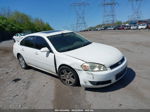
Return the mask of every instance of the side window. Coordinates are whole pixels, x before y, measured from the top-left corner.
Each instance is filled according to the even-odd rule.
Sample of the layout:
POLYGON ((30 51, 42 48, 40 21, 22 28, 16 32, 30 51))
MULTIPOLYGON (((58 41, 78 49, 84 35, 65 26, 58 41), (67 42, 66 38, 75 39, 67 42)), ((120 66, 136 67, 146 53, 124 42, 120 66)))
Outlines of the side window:
POLYGON ((36 49, 39 49, 40 51, 40 49, 45 47, 49 48, 49 46, 45 39, 41 37, 37 36, 35 40, 35 45, 36 49))
POLYGON ((21 41, 20 45, 32 48, 36 47, 34 45, 34 37, 27 37, 21 41))

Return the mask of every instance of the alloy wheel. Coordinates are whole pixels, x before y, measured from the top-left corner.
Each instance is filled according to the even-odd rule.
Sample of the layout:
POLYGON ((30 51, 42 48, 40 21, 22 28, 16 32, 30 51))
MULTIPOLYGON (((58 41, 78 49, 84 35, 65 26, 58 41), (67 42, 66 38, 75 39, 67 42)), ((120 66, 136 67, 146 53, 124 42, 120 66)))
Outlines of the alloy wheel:
POLYGON ((75 84, 76 80, 74 73, 70 70, 68 69, 64 69, 60 71, 60 78, 62 82, 66 85, 70 85, 71 86, 75 84))
POLYGON ((23 57, 21 56, 18 57, 18 58, 20 66, 22 67, 20 68, 26 69, 27 67, 26 63, 23 57))

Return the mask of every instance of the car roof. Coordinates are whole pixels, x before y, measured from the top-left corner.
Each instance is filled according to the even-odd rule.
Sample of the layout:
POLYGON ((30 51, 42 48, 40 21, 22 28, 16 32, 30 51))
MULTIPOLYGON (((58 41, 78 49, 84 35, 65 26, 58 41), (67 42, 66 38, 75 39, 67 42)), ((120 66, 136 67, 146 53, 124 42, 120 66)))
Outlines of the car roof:
POLYGON ((36 36, 34 35, 39 36, 45 36, 45 37, 49 36, 58 35, 59 34, 72 32, 73 31, 65 30, 52 30, 48 31, 43 31, 35 33, 33 33, 26 36, 36 36))

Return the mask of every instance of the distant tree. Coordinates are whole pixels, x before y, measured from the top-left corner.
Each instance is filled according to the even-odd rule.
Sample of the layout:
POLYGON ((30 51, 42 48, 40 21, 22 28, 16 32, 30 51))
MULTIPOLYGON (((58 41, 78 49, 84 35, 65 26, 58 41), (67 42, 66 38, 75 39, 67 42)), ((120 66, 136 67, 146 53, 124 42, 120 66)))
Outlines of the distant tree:
POLYGON ((117 21, 116 23, 115 21, 115 25, 121 25, 123 23, 121 21, 117 21))
POLYGON ((4 9, 2 10, 0 10, 0 41, 4 40, 9 39, 16 33, 27 32, 36 32, 48 30, 52 30, 53 28, 47 23, 38 18, 33 19, 33 18, 28 15, 18 11, 15 11, 13 12, 8 9, 9 10, 4 9))

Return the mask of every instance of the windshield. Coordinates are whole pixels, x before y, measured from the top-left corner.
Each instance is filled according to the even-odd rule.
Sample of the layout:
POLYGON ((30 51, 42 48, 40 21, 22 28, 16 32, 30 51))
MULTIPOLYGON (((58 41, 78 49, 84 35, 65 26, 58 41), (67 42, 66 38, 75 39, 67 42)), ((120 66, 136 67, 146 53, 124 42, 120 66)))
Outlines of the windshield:
POLYGON ((85 39, 80 35, 73 32, 69 33, 63 33, 58 35, 50 36, 48 38, 58 52, 64 52, 76 49, 87 45, 91 44, 91 42, 85 39))

